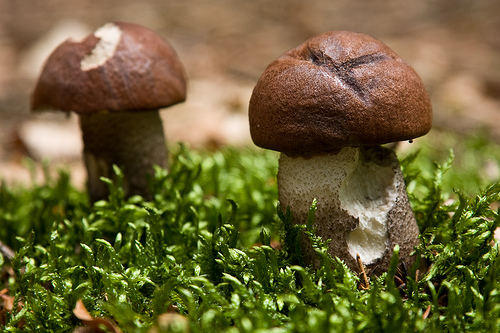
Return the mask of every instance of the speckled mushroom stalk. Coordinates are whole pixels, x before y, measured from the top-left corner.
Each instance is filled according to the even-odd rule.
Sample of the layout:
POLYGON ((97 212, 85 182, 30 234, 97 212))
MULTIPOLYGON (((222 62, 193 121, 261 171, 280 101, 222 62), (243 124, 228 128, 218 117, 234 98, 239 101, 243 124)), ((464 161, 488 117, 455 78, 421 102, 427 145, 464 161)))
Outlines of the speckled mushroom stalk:
POLYGON ((149 179, 153 176, 154 170, 151 166, 156 165, 164 168, 168 168, 167 150, 165 144, 166 140, 164 134, 162 122, 158 110, 152 110, 139 113, 130 112, 114 113, 103 112, 87 115, 82 113, 79 117, 84 145, 84 159, 88 175, 87 186, 90 198, 94 201, 106 198, 108 194, 108 185, 102 181, 101 177, 113 179, 115 175, 113 165, 119 165, 124 174, 124 188, 126 193, 140 195, 149 199, 151 195, 149 188, 149 179))
MULTIPOLYGON (((317 234, 329 240, 329 253, 342 259, 351 269, 358 271, 357 254, 372 273, 377 275, 387 270, 396 244, 400 247, 400 261, 409 266, 414 262, 413 251, 418 242, 418 227, 408 199, 399 163, 394 152, 381 146, 386 143, 413 139, 429 132, 432 122, 432 113, 429 98, 421 79, 413 69, 383 42, 366 35, 343 31, 326 32, 312 38, 285 53, 268 66, 254 88, 249 107, 250 129, 254 143, 260 147, 280 151, 278 178, 279 199, 282 209, 291 208, 295 223, 306 224, 308 212, 315 198, 317 202, 315 225, 317 234)), ((305 262, 317 266, 319 262, 307 239, 302 236, 302 249, 305 262)))
POLYGON ((79 115, 84 144, 84 156, 88 174, 88 188, 90 199, 94 201, 106 198, 108 194, 108 186, 101 181, 101 177, 114 178, 112 165, 116 164, 123 170, 127 195, 139 194, 147 198, 151 197, 147 178, 153 174, 153 166, 167 167, 167 150, 163 128, 158 109, 184 101, 186 97, 186 81, 182 65, 171 45, 152 31, 139 25, 121 22, 107 23, 81 42, 68 40, 55 49, 47 61, 34 91, 32 101, 32 109, 39 110, 47 108, 69 112, 74 111, 79 115))
MULTIPOLYGON (((400 255, 408 266, 413 262, 411 256, 413 249, 418 243, 418 230, 412 210, 408 200, 404 181, 396 155, 391 150, 379 147, 346 147, 337 152, 305 158, 301 157, 290 157, 282 153, 279 160, 278 187, 280 205, 290 208, 297 223, 302 223, 306 221, 313 199, 317 199, 316 224, 316 233, 326 239, 332 239, 331 254, 343 259, 348 266, 357 270, 356 256, 359 255, 363 263, 373 270, 374 274, 379 274, 387 269, 392 254, 392 250, 397 243, 400 247, 400 255)), ((319 262, 307 239, 302 237, 303 260, 317 267, 319 262)))

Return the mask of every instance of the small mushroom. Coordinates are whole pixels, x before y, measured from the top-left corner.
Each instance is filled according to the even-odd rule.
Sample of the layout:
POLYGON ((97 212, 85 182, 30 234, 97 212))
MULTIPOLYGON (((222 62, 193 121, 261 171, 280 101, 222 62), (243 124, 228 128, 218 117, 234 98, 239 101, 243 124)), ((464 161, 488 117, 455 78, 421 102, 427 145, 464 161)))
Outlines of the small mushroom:
MULTIPOLYGON (((432 111, 428 94, 418 74, 390 48, 379 40, 363 34, 334 30, 312 38, 283 54, 267 67, 254 88, 249 107, 249 117, 252 139, 257 146, 281 152, 279 161, 278 182, 279 200, 283 209, 289 207, 293 213, 294 223, 305 223, 313 199, 318 200, 315 223, 316 233, 324 239, 331 239, 329 253, 340 258, 354 271, 358 271, 357 254, 372 273, 379 274, 387 270, 395 245, 399 244, 401 261, 410 266, 414 261, 412 253, 418 242, 418 227, 408 200, 404 181, 395 152, 379 145, 387 143, 413 139, 428 133, 432 124, 432 111)), ((318 259, 308 241, 302 236, 304 261, 318 266, 318 259)))
POLYGON ((68 112, 73 111, 78 114, 84 142, 84 156, 88 174, 88 189, 91 200, 95 201, 105 198, 108 194, 107 185, 101 181, 99 177, 113 178, 112 164, 116 164, 123 169, 127 195, 139 194, 147 198, 151 196, 147 179, 153 172, 153 165, 168 167, 166 142, 158 109, 184 101, 186 97, 186 81, 183 67, 176 53, 170 44, 154 32, 142 26, 129 23, 115 22, 106 24, 80 42, 68 40, 57 47, 49 57, 40 76, 32 97, 32 110, 54 109, 68 112))

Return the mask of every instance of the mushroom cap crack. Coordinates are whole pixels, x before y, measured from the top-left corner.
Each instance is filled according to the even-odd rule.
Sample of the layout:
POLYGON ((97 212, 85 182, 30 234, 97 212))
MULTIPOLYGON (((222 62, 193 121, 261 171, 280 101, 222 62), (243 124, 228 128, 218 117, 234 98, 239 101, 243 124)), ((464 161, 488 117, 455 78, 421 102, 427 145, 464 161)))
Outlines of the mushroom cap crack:
POLYGON ((317 66, 326 69, 328 74, 338 78, 343 82, 346 87, 352 89, 364 103, 370 104, 370 96, 353 73, 355 68, 360 66, 391 59, 391 58, 384 54, 380 53, 369 54, 346 60, 342 62, 337 61, 327 54, 320 50, 309 47, 310 57, 311 62, 317 66))

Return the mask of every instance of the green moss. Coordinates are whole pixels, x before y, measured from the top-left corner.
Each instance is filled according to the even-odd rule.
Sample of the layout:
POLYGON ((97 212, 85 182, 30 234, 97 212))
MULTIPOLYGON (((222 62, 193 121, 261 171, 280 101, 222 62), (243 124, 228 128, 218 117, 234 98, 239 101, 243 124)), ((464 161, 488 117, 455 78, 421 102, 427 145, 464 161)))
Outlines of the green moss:
MULTIPOLYGON (((497 210, 492 208, 499 199, 500 186, 479 174, 479 166, 500 156, 499 149, 487 141, 473 137, 458 146, 459 140, 454 141, 455 160, 448 152, 450 148, 422 146, 420 153, 408 152, 401 157, 410 197, 421 231, 421 244, 417 250, 430 269, 417 280, 417 267, 397 267, 397 247, 390 271, 371 282, 368 291, 358 288, 359 278, 341 262, 326 253, 327 240, 316 238, 309 226, 291 226, 290 215, 278 209, 276 184, 277 156, 274 152, 227 149, 216 152, 197 152, 181 147, 173 155, 170 172, 158 168, 151 184, 155 194, 152 201, 146 202, 140 197, 125 198, 121 183, 121 172, 116 168, 117 178, 114 182, 105 180, 111 188, 109 199, 90 205, 85 195, 71 187, 67 173, 28 188, 0 187, 0 239, 17 253, 12 260, 1 257, 2 270, 1 283, 21 306, 6 314, 1 328, 7 332, 17 332, 21 322, 25 331, 48 332, 70 332, 82 323, 71 312, 80 298, 93 316, 112 318, 121 329, 128 332, 147 332, 162 314, 173 308, 188 320, 191 332, 453 332, 461 331, 486 332, 500 331, 500 264, 498 245, 493 240, 493 233, 500 223, 497 210), (296 243, 302 229, 310 239, 322 261, 322 267, 316 271, 302 265, 296 243), (277 249, 270 246, 277 242, 282 245, 277 249), (476 158, 473 166, 470 160, 471 153, 476 158)), ((314 219, 314 203, 309 218, 314 219)))

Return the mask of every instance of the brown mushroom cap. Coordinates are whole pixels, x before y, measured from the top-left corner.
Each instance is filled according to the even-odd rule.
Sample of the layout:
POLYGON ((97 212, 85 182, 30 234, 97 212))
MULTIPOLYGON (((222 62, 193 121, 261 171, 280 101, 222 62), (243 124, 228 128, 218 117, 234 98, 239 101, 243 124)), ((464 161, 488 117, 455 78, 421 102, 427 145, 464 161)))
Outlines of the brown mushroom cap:
POLYGON ((427 133, 432 126, 432 112, 429 97, 421 79, 412 67, 381 41, 363 34, 343 31, 325 32, 312 38, 283 54, 268 66, 256 84, 249 104, 249 117, 252 139, 257 146, 290 154, 312 154, 339 150, 344 147, 374 145, 416 138, 427 133))
POLYGON ((102 38, 92 34, 80 42, 66 41, 56 48, 47 61, 34 91, 32 99, 32 110, 55 109, 65 111, 72 111, 82 114, 86 114, 105 110, 110 112, 148 110, 166 107, 185 100, 186 94, 186 83, 183 66, 171 45, 154 32, 142 26, 129 23, 116 22, 111 23, 120 30, 120 38, 113 52, 105 62, 94 66, 84 66, 82 60, 93 52, 102 38))

